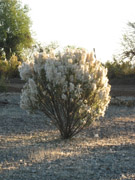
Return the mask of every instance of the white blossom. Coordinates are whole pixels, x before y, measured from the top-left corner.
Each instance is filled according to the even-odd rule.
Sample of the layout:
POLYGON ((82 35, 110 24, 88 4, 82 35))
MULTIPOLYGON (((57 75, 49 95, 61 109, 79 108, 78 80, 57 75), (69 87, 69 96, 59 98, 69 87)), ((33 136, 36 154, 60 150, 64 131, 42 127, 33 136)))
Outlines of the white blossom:
POLYGON ((33 61, 25 61, 27 62, 23 62, 21 66, 19 66, 19 70, 21 79, 23 80, 27 80, 32 76, 34 63, 33 61))
POLYGON ((95 91, 97 87, 95 83, 92 83, 91 86, 93 90, 94 91, 95 91))
POLYGON ((65 94, 62 94, 61 98, 64 100, 67 100, 67 98, 65 94))
POLYGON ((35 82, 31 77, 28 82, 29 82, 29 84, 30 90, 32 94, 37 94, 38 92, 37 91, 37 87, 35 82))
POLYGON ((74 91, 74 84, 72 83, 70 83, 70 92, 74 91))
POLYGON ((73 61, 72 59, 68 59, 68 63, 71 63, 72 65, 73 61))
MULTIPOLYGON (((99 116, 104 116, 107 107, 110 101, 110 95, 109 97, 110 90, 110 86, 108 83, 107 73, 107 69, 102 66, 101 63, 94 58, 93 53, 88 53, 85 51, 76 49, 72 51, 69 49, 64 53, 60 53, 56 56, 53 51, 48 54, 44 53, 34 55, 34 60, 24 62, 20 68, 19 66, 20 75, 23 80, 26 80, 26 83, 24 87, 22 92, 20 106, 24 109, 28 111, 32 111, 33 109, 42 110, 45 108, 40 101, 46 102, 46 98, 48 103, 53 99, 57 98, 57 102, 61 103, 61 98, 65 103, 64 104, 68 105, 72 104, 72 108, 78 104, 79 109, 76 110, 78 114, 75 116, 83 116, 84 114, 88 115, 85 118, 80 120, 80 123, 86 123, 89 117, 95 119, 101 117, 99 116), (42 93, 38 93, 42 91, 42 93), (37 97, 41 96, 41 98, 37 97)), ((68 108, 65 105, 64 109, 68 108)), ((64 114, 62 114, 63 119, 64 114)))

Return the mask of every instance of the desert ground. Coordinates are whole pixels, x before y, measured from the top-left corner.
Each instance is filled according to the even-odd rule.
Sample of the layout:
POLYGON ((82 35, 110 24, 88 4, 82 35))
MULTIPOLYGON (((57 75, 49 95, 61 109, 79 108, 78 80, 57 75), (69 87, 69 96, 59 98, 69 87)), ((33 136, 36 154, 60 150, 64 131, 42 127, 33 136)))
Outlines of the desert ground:
POLYGON ((128 99, 133 102, 130 106, 126 103, 124 104, 110 103, 105 115, 105 117, 93 123, 89 128, 85 129, 79 134, 70 140, 62 140, 59 135, 59 133, 55 127, 50 124, 50 120, 42 114, 30 115, 19 107, 20 95, 21 89, 24 83, 17 80, 12 80, 7 86, 7 92, 0 93, 0 179, 3 180, 75 180, 135 180, 135 103, 135 85, 129 84, 124 85, 119 83, 112 85, 111 95, 114 99, 121 97, 128 102, 128 99))

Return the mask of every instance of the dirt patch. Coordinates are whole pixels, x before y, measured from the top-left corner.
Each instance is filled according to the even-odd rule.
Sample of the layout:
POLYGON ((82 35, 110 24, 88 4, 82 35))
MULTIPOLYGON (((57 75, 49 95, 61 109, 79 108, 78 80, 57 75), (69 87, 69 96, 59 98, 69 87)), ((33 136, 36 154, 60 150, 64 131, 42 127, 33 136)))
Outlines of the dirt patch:
POLYGON ((112 85, 111 88, 111 95, 114 96, 134 96, 135 98, 135 85, 112 85))
POLYGON ((9 92, 21 92, 21 88, 22 90, 24 83, 25 85, 25 81, 23 81, 19 78, 13 78, 15 79, 10 79, 6 81, 6 91, 9 92))

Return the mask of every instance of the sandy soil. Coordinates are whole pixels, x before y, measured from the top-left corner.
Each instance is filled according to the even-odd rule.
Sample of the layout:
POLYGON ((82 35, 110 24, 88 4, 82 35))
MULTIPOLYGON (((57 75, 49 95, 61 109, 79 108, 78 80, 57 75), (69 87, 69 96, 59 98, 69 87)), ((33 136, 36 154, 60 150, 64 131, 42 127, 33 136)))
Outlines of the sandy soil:
MULTIPOLYGON (((20 92, 23 86, 24 82, 17 80, 13 80, 7 83, 7 89, 8 93, 4 93, 0 94, 0 179, 3 180, 78 180, 135 180, 135 106, 131 107, 121 106, 109 106, 107 111, 105 117, 94 123, 93 123, 91 127, 83 131, 71 140, 64 141, 59 137, 59 133, 55 127, 46 125, 50 123, 49 119, 40 114, 34 115, 29 115, 19 107, 20 96, 20 92)), ((126 96, 135 97, 135 85, 125 85, 113 84, 111 92, 111 96, 126 96)))
POLYGON ((0 94, 0 168, 0 179, 3 180, 79 180, 135 180, 135 107, 115 106, 110 106, 107 111, 105 117, 94 123, 93 123, 91 127, 86 129, 71 140, 62 140, 59 135, 59 133, 55 127, 46 125, 50 122, 48 118, 40 114, 34 115, 29 115, 19 107, 20 93, 6 93, 0 94))

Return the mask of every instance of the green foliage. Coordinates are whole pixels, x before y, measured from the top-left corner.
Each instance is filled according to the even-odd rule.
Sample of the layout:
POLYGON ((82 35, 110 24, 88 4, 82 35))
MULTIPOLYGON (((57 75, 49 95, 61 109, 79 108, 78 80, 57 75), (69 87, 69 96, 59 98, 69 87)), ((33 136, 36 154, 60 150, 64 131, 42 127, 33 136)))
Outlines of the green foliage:
POLYGON ((121 43, 121 48, 118 53, 114 56, 114 60, 112 62, 108 61, 105 64, 105 65, 108 69, 108 75, 109 79, 111 79, 115 78, 124 79, 124 80, 132 77, 135 77, 135 23, 133 22, 128 22, 127 27, 127 29, 123 35, 123 37, 121 43))
POLYGON ((5 60, 0 60, 0 77, 11 78, 19 77, 19 75, 18 66, 22 63, 18 61, 17 56, 13 55, 12 55, 9 61, 5 60))
POLYGON ((105 66, 108 70, 108 77, 109 79, 118 78, 122 78, 129 77, 133 75, 135 75, 135 66, 134 66, 128 61, 123 62, 125 61, 118 61, 115 59, 111 62, 112 61, 107 61, 105 64, 105 66))
POLYGON ((8 62, 6 61, 0 60, 0 77, 5 76, 6 76, 6 75, 8 71, 8 62))
POLYGON ((31 36, 30 27, 31 23, 30 19, 27 14, 29 10, 27 6, 22 7, 20 1, 18 0, 0 0, 0 56, 2 56, 2 53, 5 52, 6 54, 6 58, 9 60, 13 53, 14 53, 19 57, 23 49, 24 48, 31 47, 33 40, 31 36))

